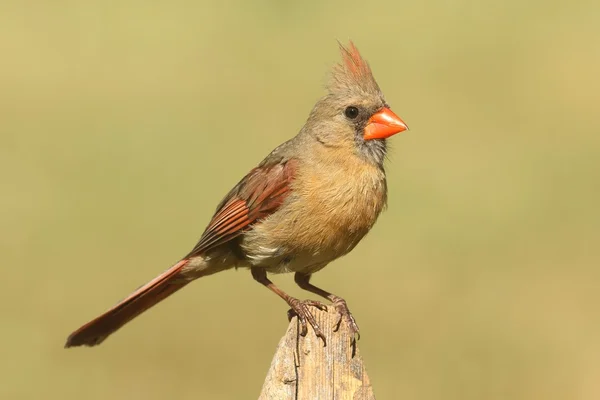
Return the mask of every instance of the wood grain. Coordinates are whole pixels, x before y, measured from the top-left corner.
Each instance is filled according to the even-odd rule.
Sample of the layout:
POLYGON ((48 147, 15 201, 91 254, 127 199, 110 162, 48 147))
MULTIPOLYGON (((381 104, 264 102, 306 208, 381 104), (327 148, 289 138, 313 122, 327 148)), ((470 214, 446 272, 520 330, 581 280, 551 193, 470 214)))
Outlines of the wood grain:
POLYGON ((374 394, 358 347, 352 344, 350 333, 346 325, 342 323, 338 332, 333 331, 339 316, 333 307, 329 307, 327 311, 312 310, 327 339, 327 346, 323 347, 323 342, 316 337, 310 327, 306 337, 300 336, 300 325, 296 316, 292 319, 285 334, 278 345, 260 395, 259 400, 304 400, 327 399, 343 400, 347 399, 358 400, 375 400, 374 394))

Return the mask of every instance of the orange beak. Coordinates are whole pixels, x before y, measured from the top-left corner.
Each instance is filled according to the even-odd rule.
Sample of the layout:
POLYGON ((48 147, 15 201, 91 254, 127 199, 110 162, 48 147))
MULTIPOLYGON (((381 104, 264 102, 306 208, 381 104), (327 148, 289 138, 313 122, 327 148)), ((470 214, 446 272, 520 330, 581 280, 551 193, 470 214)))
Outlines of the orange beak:
POLYGON ((382 110, 374 114, 369 120, 364 130, 364 134, 363 138, 366 140, 377 139, 384 139, 408 129, 408 128, 404 121, 388 108, 383 108, 382 110))

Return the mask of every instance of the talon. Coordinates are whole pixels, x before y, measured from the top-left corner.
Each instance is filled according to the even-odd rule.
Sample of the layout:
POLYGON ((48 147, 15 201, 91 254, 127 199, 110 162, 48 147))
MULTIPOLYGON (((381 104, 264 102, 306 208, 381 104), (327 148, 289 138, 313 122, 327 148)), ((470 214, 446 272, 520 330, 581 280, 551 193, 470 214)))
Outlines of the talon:
POLYGON ((323 343, 323 347, 326 347, 327 345, 327 343, 326 338, 323 333, 319 331, 320 332, 316 332, 316 336, 321 339, 322 339, 323 343))
POLYGON ((292 322, 291 321, 296 314, 293 309, 289 309, 287 312, 288 322, 292 322))
POLYGON ((343 317, 344 316, 340 313, 337 321, 334 328, 334 332, 337 332, 339 329, 340 328, 343 317))
POLYGON ((302 326, 301 330, 300 335, 304 337, 307 335, 308 331, 307 326, 305 322, 302 322, 302 326))
POLYGON ((308 332, 307 323, 311 325, 317 337, 322 339, 326 346, 326 339, 315 319, 313 315, 308 308, 309 306, 313 306, 321 310, 326 310, 326 306, 317 301, 310 300, 302 301, 296 299, 292 299, 288 302, 291 308, 288 312, 288 317, 293 316, 294 314, 298 316, 299 321, 302 326, 300 333, 301 336, 306 336, 308 332))
POLYGON ((358 326, 354 318, 350 312, 345 301, 339 297, 333 298, 333 304, 340 315, 334 329, 334 333, 338 331, 341 325, 342 320, 345 320, 352 335, 352 340, 355 344, 355 340, 360 340, 360 334, 358 326))
POLYGON ((306 336, 308 331, 307 326, 306 316, 301 313, 296 312, 296 313, 298 316, 301 326, 301 330, 300 335, 304 337, 305 336, 306 336))

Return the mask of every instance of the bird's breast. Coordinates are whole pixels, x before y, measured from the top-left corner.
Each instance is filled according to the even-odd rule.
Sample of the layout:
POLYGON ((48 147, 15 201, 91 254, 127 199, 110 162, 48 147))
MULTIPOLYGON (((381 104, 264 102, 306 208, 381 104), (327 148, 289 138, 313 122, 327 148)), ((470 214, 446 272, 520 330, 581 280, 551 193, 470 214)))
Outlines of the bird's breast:
POLYGON ((245 235, 242 246, 250 262, 256 265, 263 265, 276 272, 316 269, 341 256, 353 249, 372 227, 386 202, 386 185, 384 172, 377 167, 360 163, 345 163, 342 167, 335 165, 315 167, 308 166, 300 170, 293 182, 291 193, 279 210, 258 224, 245 235))

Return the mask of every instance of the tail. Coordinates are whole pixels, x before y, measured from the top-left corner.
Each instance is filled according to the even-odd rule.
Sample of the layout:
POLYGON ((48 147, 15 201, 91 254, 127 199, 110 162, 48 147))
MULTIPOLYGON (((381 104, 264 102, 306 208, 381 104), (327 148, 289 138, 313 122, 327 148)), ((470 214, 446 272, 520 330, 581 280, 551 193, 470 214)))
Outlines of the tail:
POLYGON ((77 346, 94 346, 103 342, 108 336, 116 331, 131 320, 186 285, 189 281, 177 279, 178 274, 189 261, 184 259, 176 264, 160 275, 138 289, 105 313, 87 323, 72 333, 67 339, 65 348, 77 346))

